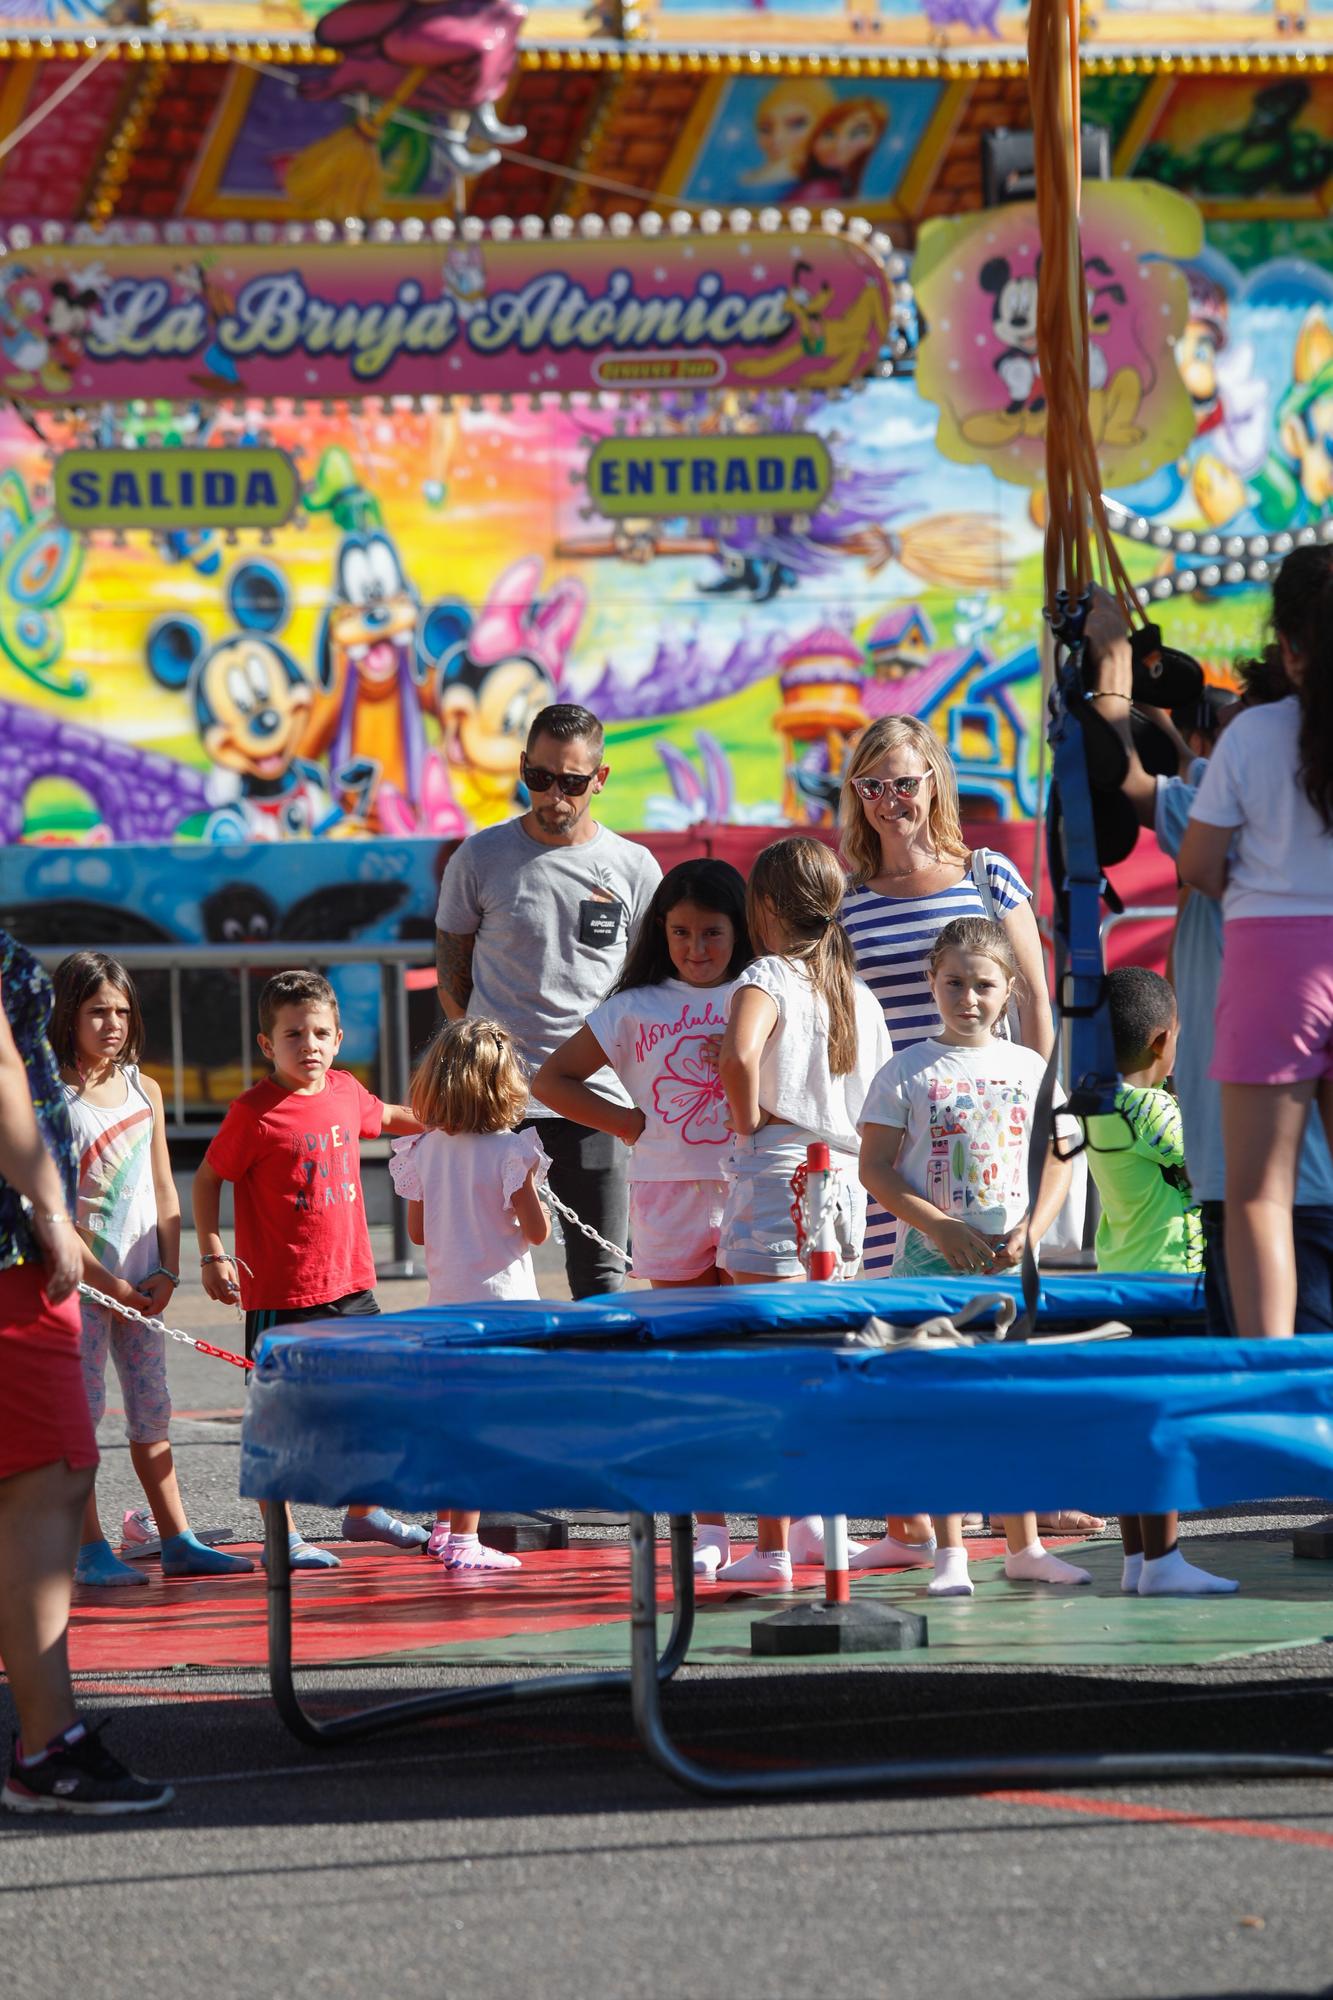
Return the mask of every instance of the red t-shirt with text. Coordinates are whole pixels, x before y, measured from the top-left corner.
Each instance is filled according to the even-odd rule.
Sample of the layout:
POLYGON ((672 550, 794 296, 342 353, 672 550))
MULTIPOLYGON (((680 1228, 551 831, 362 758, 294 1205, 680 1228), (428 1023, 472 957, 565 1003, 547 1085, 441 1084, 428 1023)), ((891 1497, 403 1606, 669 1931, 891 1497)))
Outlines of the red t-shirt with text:
POLYGON ((270 1078, 254 1086, 233 1102, 205 1157, 221 1178, 234 1183, 236 1249, 243 1305, 248 1311, 323 1304, 374 1285, 375 1273, 361 1189, 359 1139, 380 1136, 384 1105, 347 1072, 329 1070, 321 1093, 305 1096, 270 1078))

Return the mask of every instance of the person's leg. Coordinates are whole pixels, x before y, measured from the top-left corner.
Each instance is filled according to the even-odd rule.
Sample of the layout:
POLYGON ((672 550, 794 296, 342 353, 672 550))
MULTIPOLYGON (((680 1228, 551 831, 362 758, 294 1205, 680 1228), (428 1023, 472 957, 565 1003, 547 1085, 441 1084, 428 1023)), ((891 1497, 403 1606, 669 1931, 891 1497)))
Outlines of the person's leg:
POLYGON ((935 1597, 972 1596, 974 1589, 969 1573, 968 1558, 963 1536, 963 1517, 957 1514, 945 1517, 934 1517, 931 1523, 934 1545, 934 1574, 927 1588, 927 1594, 935 1597))
POLYGON ((1221 1091, 1226 1174, 1225 1251, 1236 1322, 1241 1337, 1289 1337, 1295 1329, 1296 1285, 1292 1211, 1299 1154, 1315 1083, 1311 1081, 1278 1086, 1222 1082, 1221 1091))
POLYGON ((1123 1554, 1121 1588, 1123 1594, 1137 1594, 1138 1584, 1142 1573, 1144 1553, 1144 1537, 1140 1517, 1134 1513, 1120 1516, 1120 1532, 1123 1554))
POLYGON ((1298 1333, 1333 1333, 1333 1206, 1315 1205, 1297 1205, 1292 1212, 1297 1288, 1296 1329, 1298 1333))
POLYGON ((1136 1590, 1137 1595, 1199 1596, 1229 1594, 1238 1589, 1237 1581, 1220 1577, 1189 1562, 1178 1547, 1178 1516, 1175 1512, 1163 1515, 1143 1515, 1139 1517, 1143 1554, 1136 1590))
MULTIPOLYGON (((585 1222, 611 1243, 628 1247, 629 1225, 628 1150, 610 1135, 560 1119, 543 1119, 536 1122, 537 1133, 551 1158, 550 1183, 553 1192, 585 1222)), ((617 1292, 623 1288, 628 1265, 563 1219, 566 1274, 574 1300, 617 1292)))
POLYGON ((68 1661, 67 1638, 73 1572, 84 1506, 93 1483, 94 1467, 73 1469, 62 1460, 0 1481, 0 1656, 13 1693, 22 1744, 31 1755, 74 1724, 76 1712, 68 1661))
POLYGON ((1225 1254, 1225 1203, 1211 1199, 1200 1204, 1203 1241, 1203 1275, 1207 1334, 1214 1337, 1235 1337, 1236 1329, 1225 1254))
POLYGON ((1041 1542, 1035 1513, 1029 1512, 1016 1516, 1004 1516, 1007 1549, 1004 1572, 1008 1580, 1040 1582, 1048 1584, 1077 1585, 1091 1583, 1091 1573, 1045 1550, 1041 1542))

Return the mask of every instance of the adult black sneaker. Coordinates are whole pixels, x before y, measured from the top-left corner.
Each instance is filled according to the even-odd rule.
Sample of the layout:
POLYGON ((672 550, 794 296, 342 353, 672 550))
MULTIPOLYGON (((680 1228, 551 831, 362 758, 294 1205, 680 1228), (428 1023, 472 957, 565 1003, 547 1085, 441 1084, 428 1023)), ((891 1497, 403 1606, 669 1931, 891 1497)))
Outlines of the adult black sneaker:
POLYGON ((172 1786, 136 1777, 107 1750, 100 1739, 104 1723, 89 1728, 77 1742, 52 1752, 35 1767, 20 1766, 15 1738, 6 1781, 0 1793, 0 1804, 14 1812, 104 1816, 151 1812, 166 1806, 175 1797, 172 1786))

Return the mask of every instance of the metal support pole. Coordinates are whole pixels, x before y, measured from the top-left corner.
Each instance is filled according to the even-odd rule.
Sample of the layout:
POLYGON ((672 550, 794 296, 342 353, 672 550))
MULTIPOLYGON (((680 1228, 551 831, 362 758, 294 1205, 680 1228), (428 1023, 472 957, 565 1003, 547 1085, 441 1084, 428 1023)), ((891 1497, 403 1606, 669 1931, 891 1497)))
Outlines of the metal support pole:
MULTIPOLYGON (((394 1102, 405 1103, 409 1087, 409 1035, 406 986, 401 964, 386 962, 381 966, 380 1018, 381 1036, 381 1071, 386 1079, 385 1094, 394 1102)), ((376 1267, 379 1280, 411 1280, 425 1275, 424 1265, 418 1258, 407 1234, 407 1204, 396 1196, 390 1178, 392 1261, 376 1267)))

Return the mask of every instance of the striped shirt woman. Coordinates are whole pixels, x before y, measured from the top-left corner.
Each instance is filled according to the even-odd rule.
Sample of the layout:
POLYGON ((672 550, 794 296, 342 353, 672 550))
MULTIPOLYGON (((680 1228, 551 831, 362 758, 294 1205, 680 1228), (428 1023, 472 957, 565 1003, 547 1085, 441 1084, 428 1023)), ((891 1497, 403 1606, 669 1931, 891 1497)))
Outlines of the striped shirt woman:
MULTIPOLYGON (((1053 1032, 1041 950, 1028 887, 1013 864, 999 852, 984 850, 984 875, 994 907, 988 910, 972 871, 973 858, 962 839, 955 774, 947 751, 927 726, 912 716, 889 716, 874 722, 860 740, 844 783, 840 814, 842 853, 853 875, 842 909, 842 923, 853 946, 858 974, 880 1001, 895 1054, 931 1037, 940 1027, 925 968, 938 932, 959 916, 994 915, 1010 935, 1021 971, 1017 996, 1022 1043, 1048 1054, 1053 1032)), ((893 1261, 896 1222, 871 1200, 863 1255, 867 1277, 886 1277, 893 1261)))

